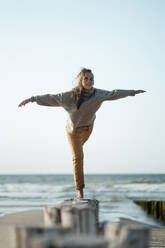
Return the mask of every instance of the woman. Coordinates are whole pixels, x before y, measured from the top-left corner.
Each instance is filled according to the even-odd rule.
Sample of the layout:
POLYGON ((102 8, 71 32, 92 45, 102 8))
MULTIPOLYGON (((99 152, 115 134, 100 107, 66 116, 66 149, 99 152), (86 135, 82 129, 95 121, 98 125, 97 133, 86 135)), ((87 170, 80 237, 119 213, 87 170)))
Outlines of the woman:
POLYGON ((99 89, 93 87, 94 83, 94 75, 90 69, 83 68, 80 72, 77 77, 78 81, 78 85, 76 87, 69 91, 53 95, 51 94, 33 96, 21 102, 18 106, 20 107, 30 102, 35 102, 40 105, 49 106, 61 106, 66 110, 68 114, 68 118, 66 126, 66 130, 69 143, 71 148, 73 159, 74 172, 74 176, 75 186, 78 194, 77 195, 78 198, 83 198, 83 189, 85 186, 84 182, 83 163, 83 145, 88 139, 91 134, 96 116, 94 115, 104 101, 109 100, 115 100, 129 96, 134 96, 137 94, 146 92, 143 90, 114 90, 110 91, 99 89))

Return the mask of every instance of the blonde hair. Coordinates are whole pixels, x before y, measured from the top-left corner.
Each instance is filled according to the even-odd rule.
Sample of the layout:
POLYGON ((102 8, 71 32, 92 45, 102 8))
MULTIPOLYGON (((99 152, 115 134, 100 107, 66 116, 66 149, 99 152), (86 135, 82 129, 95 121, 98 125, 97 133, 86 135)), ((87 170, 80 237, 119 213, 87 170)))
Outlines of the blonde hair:
POLYGON ((77 78, 78 82, 77 86, 72 89, 73 91, 74 96, 75 104, 78 106, 81 99, 82 91, 83 91, 82 80, 85 75, 85 73, 91 73, 93 74, 91 69, 83 68, 79 73, 76 78, 77 78))

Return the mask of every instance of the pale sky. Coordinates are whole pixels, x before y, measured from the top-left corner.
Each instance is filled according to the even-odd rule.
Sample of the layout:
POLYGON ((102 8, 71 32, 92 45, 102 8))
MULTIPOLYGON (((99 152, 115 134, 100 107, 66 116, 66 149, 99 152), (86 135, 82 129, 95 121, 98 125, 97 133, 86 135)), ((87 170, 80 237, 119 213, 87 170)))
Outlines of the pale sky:
POLYGON ((66 137, 65 128, 67 113, 60 107, 47 107, 31 103, 19 109, 18 104, 28 97, 50 93, 55 94, 70 90, 76 84, 75 77, 82 67, 92 68, 95 78, 95 83, 94 87, 108 90, 119 89, 142 89, 148 91, 146 93, 113 101, 105 101, 97 113, 93 133, 84 147, 84 169, 86 173, 165 173, 165 96, 165 66, 164 62, 165 54, 165 0, 53 0, 6 0, 0 2, 0 74, 1 96, 0 101, 1 105, 0 114, 0 174, 31 173, 41 173, 52 174, 73 172, 71 151, 66 137))

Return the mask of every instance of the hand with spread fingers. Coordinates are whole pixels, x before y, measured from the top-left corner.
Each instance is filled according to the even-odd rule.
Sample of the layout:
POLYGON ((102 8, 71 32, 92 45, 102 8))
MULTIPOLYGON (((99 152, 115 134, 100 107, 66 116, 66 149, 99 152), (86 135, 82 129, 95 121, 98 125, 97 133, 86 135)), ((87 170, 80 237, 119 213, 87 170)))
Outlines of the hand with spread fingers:
POLYGON ((31 98, 29 98, 24 100, 17 106, 20 107, 24 106, 24 108, 26 104, 30 102, 31 102, 31 98))
POLYGON ((147 91, 141 90, 135 90, 135 94, 144 93, 147 91))

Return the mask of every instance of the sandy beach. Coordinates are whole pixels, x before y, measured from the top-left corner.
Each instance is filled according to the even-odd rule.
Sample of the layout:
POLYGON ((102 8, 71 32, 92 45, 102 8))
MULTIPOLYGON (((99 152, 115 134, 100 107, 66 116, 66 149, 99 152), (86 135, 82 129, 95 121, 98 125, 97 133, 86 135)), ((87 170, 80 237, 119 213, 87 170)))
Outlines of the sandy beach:
POLYGON ((14 227, 15 225, 28 226, 28 225, 33 226, 42 226, 44 225, 43 216, 42 210, 33 210, 29 211, 26 211, 13 214, 8 214, 4 216, 0 217, 0 248, 15 248, 15 236, 14 227))

